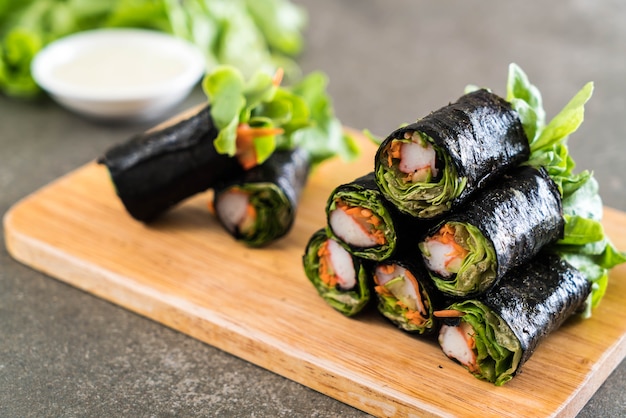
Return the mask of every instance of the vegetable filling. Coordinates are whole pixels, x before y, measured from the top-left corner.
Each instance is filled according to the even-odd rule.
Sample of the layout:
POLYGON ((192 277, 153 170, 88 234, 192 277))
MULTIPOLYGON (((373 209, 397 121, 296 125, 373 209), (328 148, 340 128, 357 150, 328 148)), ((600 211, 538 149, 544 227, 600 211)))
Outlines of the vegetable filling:
POLYGON ((449 319, 447 324, 442 325, 439 334, 438 341, 444 353, 450 358, 457 361, 465 367, 476 377, 500 385, 505 383, 512 378, 519 365, 522 353, 521 346, 510 327, 496 314, 485 305, 477 301, 465 301, 453 305, 447 310, 434 312, 435 316, 450 317, 455 316, 459 319, 449 319))
POLYGON ((426 238, 419 246, 426 265, 435 283, 440 290, 458 296, 464 296, 470 293, 475 293, 486 290, 496 279, 497 260, 493 246, 475 226, 469 224, 453 222, 449 222, 444 224, 436 233, 426 238))
POLYGON ((355 288, 357 280, 355 268, 350 254, 342 246, 332 239, 327 239, 319 248, 317 254, 319 258, 319 278, 329 287, 338 287, 343 290, 355 288))
POLYGON ((382 219, 371 210, 360 206, 352 206, 337 198, 335 208, 331 212, 329 216, 329 224, 336 236, 348 244, 356 247, 365 248, 369 248, 386 244, 387 240, 384 232, 381 227, 383 223, 382 219))
POLYGON ((257 215, 256 210, 250 200, 250 193, 239 188, 233 187, 222 194, 216 204, 215 209, 217 213, 227 229, 232 233, 245 235, 250 233, 254 227, 257 215))
POLYGON ((405 141, 396 140, 392 141, 387 154, 387 162, 389 167, 396 166, 399 171, 406 175, 402 177, 406 183, 410 182, 414 183, 421 182, 430 182, 436 179, 439 171, 437 167, 437 157, 436 152, 432 145, 423 139, 417 131, 403 133, 405 141))
POLYGON ((379 297, 380 303, 379 308, 386 317, 407 331, 423 330, 430 327, 432 320, 429 315, 430 303, 428 296, 424 294, 418 282, 413 274, 405 268, 396 264, 381 264, 376 267, 374 275, 375 289, 379 297))
POLYGON ((276 184, 263 182, 259 183, 246 183, 224 189, 218 196, 214 204, 215 213, 225 227, 236 239, 240 240, 253 247, 261 246, 278 236, 282 235, 293 218, 293 213, 291 205, 286 195, 276 184))
POLYGON ((452 200, 460 195, 464 189, 467 181, 466 177, 458 177, 456 169, 448 155, 439 151, 433 144, 429 137, 417 131, 407 131, 402 138, 396 138, 390 141, 386 147, 382 148, 376 173, 378 182, 383 192, 390 200, 394 201, 401 211, 420 217, 429 218, 436 216, 450 209, 452 200))

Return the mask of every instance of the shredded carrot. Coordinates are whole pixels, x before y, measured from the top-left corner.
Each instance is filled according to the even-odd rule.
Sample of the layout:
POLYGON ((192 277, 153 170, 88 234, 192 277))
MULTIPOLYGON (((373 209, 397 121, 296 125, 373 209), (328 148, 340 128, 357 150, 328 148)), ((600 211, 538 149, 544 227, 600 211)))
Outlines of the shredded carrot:
POLYGON ((384 245, 387 241, 383 231, 377 227, 382 224, 382 220, 375 214, 371 210, 363 208, 359 206, 350 206, 342 201, 338 201, 337 207, 342 210, 348 215, 353 218, 363 231, 373 238, 377 245, 384 245))
MULTIPOLYGON (((404 314, 405 318, 411 323, 418 326, 423 325, 426 321, 427 311, 425 307, 425 304, 421 297, 420 287, 415 277, 411 272, 407 270, 404 273, 405 280, 409 280, 415 288, 418 299, 416 302, 417 309, 411 309, 394 295, 391 292, 385 285, 378 285, 379 282, 377 274, 374 275, 374 279, 377 284, 374 288, 376 292, 382 296, 395 298, 395 304, 405 311, 404 314)), ((385 274, 391 274, 396 270, 396 266, 393 264, 384 264, 377 266, 376 271, 385 274)))
POLYGON ((459 260, 463 260, 467 255, 469 251, 459 244, 455 239, 455 230, 453 226, 447 223, 445 223, 435 235, 429 238, 429 240, 436 240, 443 244, 452 246, 453 250, 445 255, 450 258, 444 263, 447 268, 452 262, 459 260))
POLYGON ((454 318, 461 317, 465 315, 463 312, 453 309, 443 309, 445 310, 441 310, 435 311, 434 310, 433 315, 440 318, 454 318))
POLYGON ((426 318, 419 312, 418 311, 408 310, 405 314, 406 318, 412 323, 419 326, 424 324, 426 322, 426 318))
POLYGON ((393 166, 392 165, 392 159, 401 159, 401 150, 402 142, 397 140, 392 140, 388 149, 387 154, 387 162, 389 167, 393 166))
POLYGON ((334 287, 338 284, 338 279, 332 268, 332 264, 330 258, 330 252, 328 246, 328 239, 320 246, 317 252, 319 259, 319 276, 323 283, 330 287, 334 287))
POLYGON ((382 264, 377 267, 378 270, 385 274, 390 274, 395 270, 395 266, 392 264, 382 264))
POLYGON ((237 128, 236 133, 236 157, 244 169, 247 170, 257 165, 257 158, 254 146, 254 139, 259 137, 282 134, 284 130, 280 128, 252 127, 245 123, 241 123, 237 128))
POLYGON ((241 137, 241 140, 251 141, 255 138, 263 136, 276 135, 281 134, 285 131, 281 128, 257 127, 252 127, 247 124, 243 123, 237 127, 236 133, 238 141, 241 137))
POLYGON ((385 286, 381 285, 378 285, 374 287, 374 289, 375 291, 382 296, 393 296, 392 294, 385 286))
POLYGON ((246 234, 253 230, 256 222, 257 215, 256 208, 249 201, 246 207, 246 212, 244 217, 238 226, 239 232, 246 234))
POLYGON ((460 326, 459 325, 459 330, 462 334, 468 347, 473 353, 472 360, 469 364, 465 364, 470 372, 480 372, 480 368, 476 361, 476 354, 475 347, 476 349, 475 333, 473 328, 470 324, 466 322, 462 322, 460 326))
POLYGON ((284 71, 282 67, 278 67, 273 77, 272 82, 274 86, 278 87, 281 83, 284 76, 284 71))

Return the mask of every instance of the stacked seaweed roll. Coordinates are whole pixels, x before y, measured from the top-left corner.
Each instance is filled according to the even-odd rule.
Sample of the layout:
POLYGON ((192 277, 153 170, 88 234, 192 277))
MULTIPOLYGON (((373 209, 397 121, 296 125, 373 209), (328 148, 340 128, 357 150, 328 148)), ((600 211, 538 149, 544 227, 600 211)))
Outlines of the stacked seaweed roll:
POLYGON ((375 296, 379 313, 400 329, 414 335, 436 335, 443 352, 479 378, 501 386, 517 374, 541 341, 574 314, 588 317, 605 292, 609 268, 626 261, 626 254, 616 251, 601 228, 602 206, 595 180, 589 171, 573 174, 574 164, 565 142, 582 122, 584 107, 594 88, 589 82, 550 123, 546 123, 540 93, 517 65, 510 65, 506 100, 485 89, 470 88, 459 100, 391 133, 380 145, 375 157, 373 172, 334 189, 327 202, 327 226, 313 234, 303 257, 305 273, 328 304, 349 317, 372 305, 366 302, 375 296))

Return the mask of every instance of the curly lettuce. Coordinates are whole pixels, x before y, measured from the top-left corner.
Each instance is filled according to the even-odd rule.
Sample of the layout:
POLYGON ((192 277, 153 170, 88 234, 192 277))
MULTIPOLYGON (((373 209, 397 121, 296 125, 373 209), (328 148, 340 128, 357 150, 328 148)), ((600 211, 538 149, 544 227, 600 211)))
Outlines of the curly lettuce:
POLYGON ((605 293, 608 282, 608 271, 613 267, 626 261, 626 253, 617 250, 606 235, 602 225, 603 207, 597 182, 589 170, 574 174, 575 163, 568 150, 567 143, 569 136, 577 130, 584 120, 584 106, 593 93, 593 83, 587 83, 547 125, 540 90, 530 83, 526 75, 518 65, 510 64, 507 86, 507 100, 519 114, 530 144, 531 152, 528 164, 538 167, 543 165, 559 188, 562 197, 565 226, 564 237, 550 248, 583 273, 592 284, 590 299, 584 317, 590 317, 592 308, 597 306, 605 293))
POLYGON ((515 374, 519 366, 522 355, 522 350, 520 342, 506 322, 485 305, 478 301, 470 300, 451 304, 450 309, 461 311, 463 315, 460 320, 469 324, 475 332, 474 339, 475 343, 477 370, 471 370, 472 374, 478 378, 493 383, 497 386, 501 386, 510 380, 515 374))
POLYGON ((358 153, 358 147, 353 137, 344 133, 340 122, 334 115, 330 99, 326 92, 326 78, 319 73, 312 73, 291 88, 280 87, 276 79, 261 70, 246 80, 242 72, 235 67, 222 65, 204 77, 202 85, 211 106, 211 116, 219 132, 214 144, 219 153, 235 156, 238 152, 238 142, 241 138, 243 127, 248 130, 252 136, 256 164, 261 164, 276 150, 287 150, 299 147, 307 150, 313 166, 336 155, 351 161, 358 153))

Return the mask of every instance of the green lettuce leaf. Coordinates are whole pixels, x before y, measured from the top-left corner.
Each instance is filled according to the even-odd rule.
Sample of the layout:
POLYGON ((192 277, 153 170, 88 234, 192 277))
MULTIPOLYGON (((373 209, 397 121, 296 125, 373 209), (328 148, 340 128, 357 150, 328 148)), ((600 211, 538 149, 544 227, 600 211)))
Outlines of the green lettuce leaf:
POLYGON ((593 83, 587 83, 547 125, 541 95, 538 88, 531 84, 528 78, 521 68, 515 64, 509 66, 509 76, 507 84, 507 99, 519 114, 531 148, 531 153, 528 164, 537 167, 544 166, 561 191, 565 224, 564 237, 550 248, 582 272, 592 284, 592 291, 585 316, 591 316, 591 308, 597 306, 605 293, 608 280, 608 271, 613 267, 626 261, 626 253, 618 251, 608 239, 602 226, 603 207, 598 185, 591 172, 585 171, 575 174, 575 163, 568 150, 567 143, 568 137, 577 130, 584 120, 584 106, 593 93, 593 83))
POLYGON ((305 148, 308 152, 314 165, 318 164, 327 159, 338 156, 347 161, 353 161, 359 154, 359 148, 354 137, 344 132, 343 128, 339 120, 335 116, 331 97, 327 92, 328 79, 326 75, 320 72, 312 72, 292 87, 291 91, 296 95, 302 98, 310 110, 310 125, 294 133, 292 146, 299 146, 305 148))
POLYGON ((480 369, 471 372, 477 378, 491 382, 498 386, 503 385, 513 377, 518 369, 522 354, 521 345, 512 330, 501 318, 485 305, 479 301, 469 300, 452 304, 449 308, 463 312, 461 320, 471 325, 475 333, 474 337, 476 344, 477 356, 476 361, 480 369))
MULTIPOLYGON (((484 292, 495 282, 497 263, 496 254, 493 245, 474 225, 456 222, 445 223, 454 229, 455 241, 461 244, 468 252, 458 272, 451 278, 442 278, 430 272, 430 276, 437 288, 447 294, 459 297, 465 297, 469 295, 484 292)), ((424 257, 431 257, 424 242, 420 242, 419 247, 424 257)))
POLYGON ((330 286, 323 281, 320 275, 320 258, 318 251, 328 238, 324 230, 319 230, 311 236, 302 259, 305 273, 308 279, 315 288, 322 299, 330 306, 342 314, 349 317, 356 315, 364 309, 370 301, 369 270, 359 262, 354 266, 357 272, 357 284, 354 289, 344 290, 337 286, 330 286))
POLYGON ((250 15, 265 38, 272 51, 278 51, 287 55, 296 55, 301 51, 303 44, 302 31, 306 23, 306 14, 302 7, 291 3, 285 0, 266 0, 262 1, 254 0, 246 0, 245 2, 250 15))
POLYGON ((40 90, 30 75, 30 66, 35 54, 41 49, 42 41, 38 34, 24 30, 19 29, 15 29, 5 37, 0 45, 0 89, 8 95, 22 97, 28 97, 36 95, 40 90))
POLYGON ((219 132, 214 144, 217 152, 233 156, 237 155, 237 146, 238 128, 246 124, 251 128, 267 128, 266 133, 276 129, 281 132, 257 136, 253 140, 256 163, 261 164, 277 149, 287 150, 301 147, 307 151, 313 166, 337 155, 347 160, 353 159, 358 153, 358 147, 352 137, 344 133, 341 123, 334 115, 331 102, 326 90, 326 77, 320 73, 313 73, 291 87, 277 87, 272 77, 263 71, 259 71, 246 80, 240 70, 233 66, 221 65, 205 76, 202 82, 202 86, 211 106, 211 115, 219 132))

